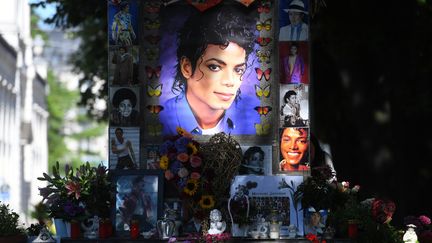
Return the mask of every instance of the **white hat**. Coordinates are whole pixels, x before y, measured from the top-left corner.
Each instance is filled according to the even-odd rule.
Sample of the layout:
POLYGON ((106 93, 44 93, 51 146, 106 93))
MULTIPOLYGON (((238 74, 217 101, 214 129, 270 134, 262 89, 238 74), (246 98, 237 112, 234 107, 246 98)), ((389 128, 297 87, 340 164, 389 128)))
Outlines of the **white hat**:
POLYGON ((288 9, 282 9, 286 12, 290 12, 288 11, 294 12, 298 12, 308 14, 308 13, 309 12, 305 11, 305 7, 303 1, 301 0, 294 0, 289 4, 288 9))

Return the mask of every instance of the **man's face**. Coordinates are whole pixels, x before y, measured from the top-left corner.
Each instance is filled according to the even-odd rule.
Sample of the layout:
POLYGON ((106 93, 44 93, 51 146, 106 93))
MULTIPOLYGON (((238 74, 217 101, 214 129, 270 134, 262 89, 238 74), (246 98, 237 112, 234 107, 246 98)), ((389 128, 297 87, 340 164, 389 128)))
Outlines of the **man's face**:
POLYGON ((130 100, 129 99, 125 99, 119 103, 119 108, 120 114, 124 117, 129 117, 131 115, 132 109, 133 108, 130 100))
POLYGON ((320 215, 319 213, 315 212, 316 213, 312 213, 310 217, 312 227, 313 226, 318 226, 320 221, 321 216, 320 215))
POLYGON ((120 130, 116 130, 115 133, 117 139, 120 140, 123 138, 123 132, 120 130))
POLYGON ((297 53, 297 47, 295 46, 291 46, 290 50, 290 54, 292 55, 296 55, 297 53))
POLYGON ((262 171, 263 163, 263 159, 260 153, 259 152, 255 152, 257 153, 254 153, 252 157, 251 157, 249 161, 249 165, 254 167, 256 168, 249 168, 252 170, 257 173, 261 172, 262 171), (260 168, 257 168, 258 167, 260 168))
POLYGON ((297 99, 296 95, 291 95, 288 100, 289 103, 294 104, 296 103, 296 99, 297 99))
POLYGON ((299 164, 304 155, 307 150, 308 146, 307 136, 307 131, 303 129, 285 128, 282 134, 280 147, 282 156, 289 165, 295 166, 299 164))
MULTIPOLYGON (((246 53, 244 49, 231 41, 227 47, 217 45, 209 44, 203 55, 197 62, 195 72, 188 76, 183 73, 187 81, 187 98, 190 105, 195 111, 202 110, 212 111, 219 110, 225 110, 229 108, 236 97, 237 92, 241 84, 241 80, 246 68, 246 53)), ((184 68, 191 70, 191 66, 184 68)))
POLYGON ((294 25, 299 24, 302 20, 302 18, 303 14, 299 12, 288 11, 290 12, 288 12, 290 23, 294 25))

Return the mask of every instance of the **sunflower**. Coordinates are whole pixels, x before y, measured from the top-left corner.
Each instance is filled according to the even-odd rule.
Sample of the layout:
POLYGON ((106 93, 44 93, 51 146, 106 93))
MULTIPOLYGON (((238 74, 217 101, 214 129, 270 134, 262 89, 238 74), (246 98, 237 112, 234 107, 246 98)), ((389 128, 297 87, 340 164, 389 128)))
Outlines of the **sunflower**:
POLYGON ((160 159, 159 165, 160 167, 160 169, 165 170, 169 169, 168 168, 169 163, 169 159, 167 155, 163 155, 160 159))
POLYGON ((214 196, 210 195, 203 195, 200 200, 199 203, 200 207, 204 209, 210 209, 214 207, 215 203, 214 196))
POLYGON ((192 143, 188 143, 187 145, 187 149, 188 148, 192 151, 191 153, 192 155, 196 155, 198 151, 197 147, 192 143))
POLYGON ((198 190, 198 180, 190 178, 190 179, 187 180, 186 185, 183 190, 183 192, 190 196, 193 196, 198 190))
POLYGON ((186 132, 186 130, 184 130, 184 129, 180 127, 176 127, 176 130, 179 135, 183 136, 186 132))

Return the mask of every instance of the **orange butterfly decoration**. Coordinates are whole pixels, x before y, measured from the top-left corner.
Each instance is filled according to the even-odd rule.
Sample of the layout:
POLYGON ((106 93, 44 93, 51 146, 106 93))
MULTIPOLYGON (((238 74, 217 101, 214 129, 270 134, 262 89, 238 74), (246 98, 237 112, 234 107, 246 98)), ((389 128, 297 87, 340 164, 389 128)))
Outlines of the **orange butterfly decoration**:
POLYGON ((272 112, 272 107, 268 106, 256 106, 254 109, 259 113, 257 114, 264 115, 266 116, 271 110, 272 112))
POLYGON ((147 105, 146 107, 149 111, 150 113, 155 114, 159 114, 164 108, 163 106, 159 105, 147 105))

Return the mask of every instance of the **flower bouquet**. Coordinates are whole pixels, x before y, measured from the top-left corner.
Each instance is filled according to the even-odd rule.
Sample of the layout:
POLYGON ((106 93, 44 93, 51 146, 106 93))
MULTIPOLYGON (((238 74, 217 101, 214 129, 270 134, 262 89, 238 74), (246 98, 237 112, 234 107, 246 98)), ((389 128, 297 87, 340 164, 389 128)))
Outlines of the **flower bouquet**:
POLYGON ((107 170, 104 166, 100 165, 92 168, 88 162, 77 169, 75 174, 73 169, 66 165, 64 176, 60 175, 59 163, 53 166, 53 176, 43 173, 43 177, 38 177, 39 180, 47 182, 47 187, 39 188, 40 194, 43 198, 43 202, 47 208, 48 213, 50 217, 62 219, 66 221, 77 220, 83 220, 90 216, 97 215, 103 217, 108 217, 110 212, 111 198, 111 184, 108 179, 107 170))
POLYGON ((200 145, 197 141, 193 140, 193 136, 181 128, 177 128, 178 135, 170 137, 161 145, 160 150, 161 156, 159 166, 164 171, 164 175, 169 188, 167 190, 174 188, 178 197, 182 200, 187 211, 185 216, 188 218, 194 217, 201 219, 206 217, 215 204, 215 199, 210 188, 210 184, 213 174, 209 171, 203 171, 203 162, 199 151, 200 145), (188 216, 187 213, 193 214, 188 216))

